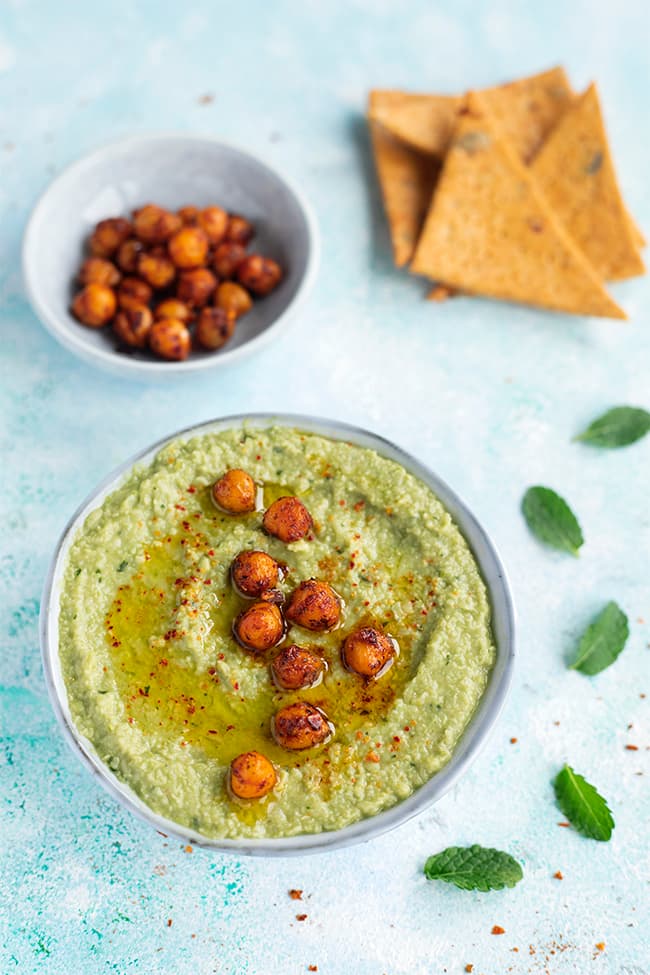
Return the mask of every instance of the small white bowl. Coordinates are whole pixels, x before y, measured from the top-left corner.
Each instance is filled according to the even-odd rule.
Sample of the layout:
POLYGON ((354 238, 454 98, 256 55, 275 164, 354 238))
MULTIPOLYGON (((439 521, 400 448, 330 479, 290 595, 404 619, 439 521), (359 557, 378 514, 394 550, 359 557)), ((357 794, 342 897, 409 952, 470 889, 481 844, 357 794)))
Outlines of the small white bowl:
POLYGON ((241 855, 280 856, 298 855, 343 847, 372 838, 405 822, 436 801, 450 789, 468 768, 484 744, 503 707, 511 681, 515 654, 514 631, 515 627, 514 608, 506 572, 488 535, 460 498, 435 474, 413 457, 387 440, 369 432, 340 422, 301 415, 281 414, 249 414, 221 418, 188 428, 158 442, 129 460, 103 480, 79 507, 66 527, 56 548, 45 584, 40 613, 40 639, 46 683, 52 704, 68 744, 108 793, 133 813, 163 833, 200 847, 241 855), (58 650, 60 594, 68 551, 75 536, 89 514, 129 476, 134 466, 146 464, 170 441, 238 427, 243 424, 256 428, 278 425, 304 430, 372 449, 400 464, 431 488, 451 514, 470 546, 487 587, 492 609, 492 622, 496 648, 496 660, 485 691, 478 707, 447 765, 409 797, 383 812, 335 831, 273 839, 218 839, 205 837, 155 813, 99 759, 92 744, 76 728, 70 714, 58 650))
POLYGON ((157 380, 222 367, 259 348, 279 334, 310 289, 316 273, 319 253, 318 231, 313 212, 298 190, 260 159, 240 149, 201 135, 144 135, 108 145, 72 164, 50 184, 33 210, 23 240, 23 273, 27 292, 36 315, 59 342, 81 358, 111 372, 128 377, 157 380), (130 216, 132 209, 151 201, 174 210, 184 205, 205 206, 216 203, 253 221, 257 232, 250 249, 276 259, 287 272, 279 287, 239 320, 233 339, 219 352, 192 352, 188 359, 179 363, 156 360, 147 352, 119 353, 110 328, 94 329, 81 325, 70 313, 75 277, 83 258, 85 243, 96 222, 110 216, 130 216))

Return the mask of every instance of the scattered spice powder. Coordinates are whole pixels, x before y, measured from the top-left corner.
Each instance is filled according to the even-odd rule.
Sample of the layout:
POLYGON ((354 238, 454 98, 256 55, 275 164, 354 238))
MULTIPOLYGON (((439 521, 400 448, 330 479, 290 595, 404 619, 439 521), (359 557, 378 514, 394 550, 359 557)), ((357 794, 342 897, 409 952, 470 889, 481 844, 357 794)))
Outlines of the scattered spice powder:
POLYGON ((605 942, 597 942, 595 946, 597 950, 601 952, 604 951, 606 946, 605 942))
POLYGON ((513 744, 517 743, 519 738, 513 737, 510 738, 510 743, 513 744))
POLYGON ((294 900, 301 900, 303 892, 302 889, 290 889, 289 894, 290 898, 294 900))
POLYGON ((561 827, 568 828, 570 827, 570 823, 565 821, 561 821, 563 822, 558 822, 557 825, 561 827))
POLYGON ((184 852, 188 854, 194 853, 193 852, 193 848, 191 845, 187 845, 186 847, 185 845, 184 852))
POLYGON ((505 929, 499 925, 494 925, 492 929, 491 930, 491 934, 496 935, 501 935, 505 933, 505 929))
POLYGON ((308 916, 307 914, 297 914, 295 919, 301 922, 306 920, 308 916))
POLYGON ((632 744, 628 744, 624 746, 626 750, 634 751, 638 751, 638 746, 632 744))
POLYGON ((473 972, 474 967, 473 964, 467 964, 465 967, 464 972, 469 973, 473 972))
POLYGON ((167 919, 167 927, 171 927, 173 922, 171 918, 167 919))
POLYGON ((316 965, 309 965, 308 967, 308 971, 313 972, 317 972, 318 970, 318 966, 316 965))
POLYGON ((562 872, 558 870, 553 875, 554 878, 558 880, 564 880, 562 872))

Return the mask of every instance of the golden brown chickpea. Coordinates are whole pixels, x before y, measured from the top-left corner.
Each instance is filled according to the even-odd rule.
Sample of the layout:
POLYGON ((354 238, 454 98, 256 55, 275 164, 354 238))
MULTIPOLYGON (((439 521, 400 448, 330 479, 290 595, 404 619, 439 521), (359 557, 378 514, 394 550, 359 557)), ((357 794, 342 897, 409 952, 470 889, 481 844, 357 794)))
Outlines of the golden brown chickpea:
POLYGON ((203 266, 206 262, 208 254, 208 240, 204 231, 200 227, 185 226, 170 238, 168 246, 169 254, 175 266, 181 269, 189 269, 203 266))
POLYGON ((89 248, 92 255, 106 258, 111 257, 131 234, 131 225, 125 218, 111 218, 98 222, 89 240, 89 248))
POLYGON ((275 685, 284 690, 299 690, 317 685, 322 679, 325 668, 325 662, 322 657, 312 650, 295 645, 291 645, 281 649, 272 661, 271 668, 271 674, 275 685))
POLYGON ((153 352, 164 359, 179 361, 187 358, 191 349, 191 337, 188 328, 182 321, 171 318, 165 318, 154 322, 149 333, 149 345, 153 352))
POLYGON ((138 258, 144 247, 143 243, 135 238, 130 238, 121 244, 117 252, 117 263, 122 271, 127 274, 131 275, 135 273, 137 269, 138 258))
POLYGON ((257 489, 253 478, 245 471, 241 469, 230 469, 223 474, 214 484, 211 491, 212 500, 219 509, 231 514, 239 514, 250 513, 256 509, 256 499, 257 489))
POLYGON ((133 218, 133 226, 135 234, 141 241, 150 244, 164 243, 177 232, 181 229, 182 223, 180 216, 154 204, 148 204, 134 211, 133 218))
POLYGON ((149 308, 142 304, 139 308, 134 306, 127 309, 121 309, 116 316, 113 325, 113 329, 119 340, 130 347, 143 348, 147 345, 149 335, 153 322, 153 317, 149 308))
POLYGON ((149 284, 136 277, 124 277, 121 282, 117 294, 117 300, 120 308, 138 308, 143 305, 148 305, 153 295, 153 291, 149 284))
POLYGON ((239 553, 235 558, 231 566, 231 577, 234 585, 239 592, 246 597, 257 598, 277 585, 280 573, 280 567, 276 560, 265 552, 252 550, 247 550, 239 553))
POLYGON ((244 647, 255 652, 262 652, 270 649, 275 646, 283 639, 285 631, 284 621, 280 610, 277 605, 264 601, 254 603, 238 615, 233 624, 233 633, 238 642, 244 647))
POLYGON ((247 219, 235 214, 231 214, 229 218, 226 233, 226 240, 239 244, 245 247, 254 236, 254 227, 247 219))
POLYGON ((246 257, 239 266, 237 270, 237 277, 241 284, 256 295, 260 297, 268 295, 279 283, 282 278, 282 270, 275 260, 257 254, 253 254, 246 257))
POLYGON ((248 800, 261 798, 271 792, 277 782, 277 774, 271 761, 259 752, 253 751, 238 756, 231 762, 228 775, 227 785, 230 792, 237 798, 248 800))
POLYGON ((326 583, 312 578, 300 583, 290 596, 287 603, 285 614, 288 621, 311 631, 325 631, 334 628, 339 622, 341 611, 341 600, 334 590, 326 583))
POLYGON ((164 300, 157 305, 154 313, 156 319, 167 318, 174 318, 180 320, 186 324, 192 321, 193 317, 192 309, 185 303, 175 298, 170 298, 164 300))
POLYGON ((114 317, 116 309, 116 299, 114 291, 104 285, 92 282, 84 287, 75 297, 72 303, 72 312, 78 320, 89 327, 98 328, 104 326, 114 317))
POLYGON ((226 312, 231 313, 235 318, 239 318, 250 310, 253 304, 251 297, 244 288, 232 281, 226 281, 218 286, 215 298, 215 304, 226 312))
POLYGON ((198 219, 199 209, 198 207, 189 205, 190 206, 185 206, 178 209, 177 213, 184 225, 196 225, 198 219))
POLYGON ((87 259, 82 263, 78 277, 79 281, 83 284, 96 283, 100 284, 113 288, 117 286, 121 277, 120 273, 113 263, 103 258, 96 257, 92 257, 87 259))
POLYGON ((176 292, 178 298, 192 307, 197 308, 205 306, 217 287, 217 280, 213 273, 206 268, 198 268, 190 270, 182 271, 179 276, 176 292))
POLYGON ((144 252, 138 256, 137 271, 141 278, 145 280, 149 285, 156 290, 160 290, 169 286, 174 279, 176 272, 175 266, 167 256, 144 252))
POLYGON ((396 646, 392 639, 385 635, 381 630, 368 626, 363 626, 350 633, 345 640, 341 651, 342 661, 347 669, 367 678, 373 678, 381 675, 396 655, 396 646))
POLYGON ((303 503, 297 497, 281 497, 272 503, 266 511, 263 518, 263 527, 266 533, 274 536, 286 543, 294 542, 302 538, 310 532, 313 526, 311 515, 303 503))
POLYGON ((196 327, 195 336, 198 343, 205 348, 214 351, 222 347, 232 336, 235 330, 236 322, 234 316, 230 315, 220 308, 209 307, 201 310, 196 327))
POLYGON ((319 708, 305 702, 296 702, 285 707, 276 713, 271 723, 272 734, 277 744, 288 750, 304 750, 324 743, 333 735, 333 728, 326 716, 319 708))
POLYGON ((215 250, 213 262, 213 266, 219 278, 228 279, 234 277, 238 268, 247 255, 244 247, 239 244, 227 241, 220 244, 215 250))
POLYGON ((198 224, 204 231, 211 245, 215 245, 221 242, 225 236, 228 223, 228 214, 221 207, 215 206, 211 206, 205 208, 198 213, 198 224))

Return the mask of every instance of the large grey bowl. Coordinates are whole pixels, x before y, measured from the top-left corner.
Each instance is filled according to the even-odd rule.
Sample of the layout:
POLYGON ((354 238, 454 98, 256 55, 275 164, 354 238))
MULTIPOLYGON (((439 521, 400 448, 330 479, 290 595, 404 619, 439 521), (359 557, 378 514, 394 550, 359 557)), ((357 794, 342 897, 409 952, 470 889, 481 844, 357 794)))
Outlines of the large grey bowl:
POLYGON ((289 322, 313 282, 318 262, 319 245, 315 218, 301 193, 267 164, 247 152, 208 137, 177 134, 140 136, 108 145, 74 163, 52 182, 36 205, 27 226, 23 243, 23 275, 30 302, 41 321, 58 341, 81 358, 114 373, 144 380, 155 380, 222 367, 265 345, 289 322), (74 278, 81 262, 84 243, 96 222, 109 216, 130 215, 130 210, 151 201, 172 209, 188 204, 203 206, 217 204, 250 218, 257 228, 252 248, 278 260, 286 272, 281 285, 240 320, 233 338, 220 352, 194 352, 183 363, 156 360, 146 352, 118 353, 109 328, 91 329, 78 323, 69 312, 74 278))
POLYGON ((105 789, 128 809, 161 832, 202 847, 241 855, 288 856, 339 848, 370 839, 403 823, 436 801, 449 790, 467 769, 485 742, 504 704, 511 680, 515 654, 513 602, 505 570, 489 536, 459 497, 436 475, 416 459, 384 438, 345 423, 302 415, 280 414, 248 414, 221 418, 185 429, 156 443, 129 460, 103 480, 79 507, 64 530, 54 554, 45 584, 40 617, 40 637, 45 677, 52 704, 68 744, 105 789), (278 425, 305 430, 372 449, 397 462, 429 486, 448 509, 473 551, 489 593, 497 657, 484 695, 449 763, 411 796, 384 812, 339 830, 277 839, 216 839, 204 837, 156 814, 99 759, 91 743, 77 731, 70 714, 58 650, 58 624, 61 587, 68 551, 76 534, 89 514, 128 477, 134 465, 147 464, 159 450, 172 440, 189 438, 202 434, 245 425, 256 428, 278 425))

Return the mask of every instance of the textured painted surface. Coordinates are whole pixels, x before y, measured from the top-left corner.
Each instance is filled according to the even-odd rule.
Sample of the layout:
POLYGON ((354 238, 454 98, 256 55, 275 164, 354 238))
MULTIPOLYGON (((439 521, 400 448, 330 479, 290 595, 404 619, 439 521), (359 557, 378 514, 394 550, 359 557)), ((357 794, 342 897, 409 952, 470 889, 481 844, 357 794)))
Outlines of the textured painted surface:
POLYGON ((411 3, 407 20, 388 2, 159 5, 15 2, 0 10, 0 273, 3 353, 0 362, 2 494, 0 716, 0 972, 237 973, 288 975, 315 965, 325 975, 410 975, 460 971, 470 962, 478 973, 645 973, 649 971, 647 825, 648 663, 649 442, 606 454, 569 443, 571 436, 604 407, 623 401, 648 405, 648 284, 639 280, 614 289, 631 314, 632 324, 584 322, 462 298, 440 306, 424 303, 422 285, 392 270, 359 115, 370 84, 457 90, 565 61, 577 86, 597 75, 625 190, 633 210, 650 230, 647 43, 650 21, 644 2, 531 4, 411 3), (494 535, 512 576, 520 616, 519 661, 513 692, 499 727, 469 775, 435 808, 391 835, 354 850, 297 860, 254 862, 184 851, 123 814, 91 780, 62 742, 46 698, 37 647, 38 597, 51 550, 67 516, 99 478, 136 449, 184 424, 247 408, 311 411, 367 425, 418 454, 463 494, 494 535), (183 385, 140 387, 95 373, 55 345, 28 310, 21 288, 18 254, 24 220, 38 193, 64 164, 106 140, 150 128, 209 132, 257 150, 301 182, 317 210, 323 236, 323 264, 316 289, 294 330, 261 356, 220 375, 183 385), (445 845, 475 841, 508 848, 524 862, 526 881, 513 891, 480 896, 426 883, 419 872, 425 856, 445 845), (528 536, 517 511, 522 490, 539 481, 564 492, 580 515, 587 541, 579 561, 546 553, 528 536), (611 844, 596 844, 560 827, 549 780, 565 759, 594 781, 611 802, 617 825, 611 844), (583 626, 609 597, 620 601, 632 620, 630 644, 614 668, 591 680, 565 670, 565 660, 583 626), (304 904, 288 899, 288 888, 303 888, 304 904))

